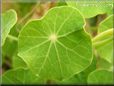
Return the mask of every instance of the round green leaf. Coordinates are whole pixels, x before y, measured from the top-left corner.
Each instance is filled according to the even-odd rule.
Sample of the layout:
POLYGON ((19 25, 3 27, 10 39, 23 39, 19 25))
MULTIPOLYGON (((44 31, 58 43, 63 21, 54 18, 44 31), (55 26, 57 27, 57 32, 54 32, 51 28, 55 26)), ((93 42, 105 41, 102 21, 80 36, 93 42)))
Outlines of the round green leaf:
POLYGON ((38 77, 32 73, 29 69, 17 68, 18 69, 14 69, 10 70, 3 74, 2 79, 2 84, 36 84, 38 81, 38 77))
POLYGON ((103 70, 96 70, 90 73, 88 77, 88 84, 113 84, 113 73, 114 72, 105 70, 101 69, 103 70))
POLYGON ((15 11, 11 9, 12 10, 9 10, 2 14, 2 21, 1 19, 2 23, 1 22, 2 30, 2 45, 3 45, 6 39, 6 38, 8 35, 10 31, 10 30, 15 24, 17 20, 17 15, 15 11))
POLYGON ((98 33, 100 33, 109 29, 113 28, 113 19, 114 15, 112 15, 108 17, 100 23, 98 30, 98 33))
POLYGON ((100 1, 96 0, 92 1, 94 0, 89 1, 87 0, 77 1, 79 0, 74 1, 70 0, 66 0, 66 1, 68 5, 76 8, 80 10, 80 12, 85 16, 83 17, 88 18, 93 17, 99 14, 105 14, 103 13, 112 14, 113 12, 113 4, 111 0, 110 1, 104 0, 102 1, 98 0, 100 1))
POLYGON ((22 30, 19 35, 19 54, 18 54, 28 65, 31 70, 40 77, 43 81, 52 80, 60 80, 68 78, 82 71, 87 67, 89 66, 92 60, 92 45, 90 37, 84 30, 83 28, 84 24, 84 20, 81 14, 75 8, 64 6, 60 6, 62 7, 57 7, 53 8, 50 10, 48 12, 44 17, 39 20, 34 20, 27 23, 22 30))

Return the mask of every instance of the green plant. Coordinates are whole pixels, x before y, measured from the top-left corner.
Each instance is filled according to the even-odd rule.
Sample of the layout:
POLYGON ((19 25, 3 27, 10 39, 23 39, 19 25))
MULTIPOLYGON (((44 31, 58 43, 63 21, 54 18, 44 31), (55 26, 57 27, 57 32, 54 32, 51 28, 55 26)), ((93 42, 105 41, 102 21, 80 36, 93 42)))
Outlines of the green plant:
MULTIPOLYGON (((79 5, 83 2, 77 3, 67 1, 65 2, 70 6, 59 6, 51 8, 42 18, 38 19, 33 19, 28 21, 19 32, 18 38, 14 37, 9 34, 11 28, 16 24, 17 18, 16 13, 14 10, 10 10, 2 14, 2 27, 6 26, 8 28, 3 28, 2 37, 2 49, 4 49, 4 44, 7 37, 12 40, 16 42, 18 47, 13 54, 12 59, 12 69, 11 69, 7 71, 1 76, 2 78, 2 83, 5 84, 113 84, 113 50, 112 46, 113 42, 113 25, 112 21, 113 17, 112 11, 112 7, 109 6, 107 7, 104 6, 104 3, 102 3, 103 7, 98 8, 94 7, 81 7, 81 10, 79 5), (99 14, 104 14, 104 12, 108 14, 107 18, 102 21, 101 22, 98 26, 98 32, 96 36, 92 37, 86 30, 86 19, 89 19, 99 14), (87 9, 94 9, 92 12, 87 9)), ((93 3, 97 4, 97 1, 93 3)))
POLYGON ((10 30, 15 24, 17 20, 17 16, 15 11, 13 10, 11 10, 7 11, 7 12, 2 14, 2 47, 4 43, 6 39, 6 36, 7 38, 9 31, 10 33, 10 30))

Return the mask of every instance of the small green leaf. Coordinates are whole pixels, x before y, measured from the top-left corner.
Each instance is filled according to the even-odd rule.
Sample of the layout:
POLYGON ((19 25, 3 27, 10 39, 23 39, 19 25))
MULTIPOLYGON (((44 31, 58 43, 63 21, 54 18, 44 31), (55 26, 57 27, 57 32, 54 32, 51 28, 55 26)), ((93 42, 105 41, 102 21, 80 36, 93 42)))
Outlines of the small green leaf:
POLYGON ((109 1, 105 0, 101 1, 99 0, 100 1, 96 0, 92 1, 94 0, 88 1, 89 0, 77 1, 79 0, 74 1, 70 0, 66 0, 67 4, 72 7, 74 7, 80 10, 80 12, 85 16, 83 17, 88 18, 93 17, 99 14, 105 14, 103 13, 112 14, 113 12, 113 4, 111 0, 109 1))
POLYGON ((43 81, 47 82, 47 80, 62 80, 70 77, 82 71, 90 65, 92 60, 92 45, 90 37, 84 30, 83 28, 84 24, 84 20, 80 13, 75 8, 64 6, 59 6, 61 7, 56 7, 49 10, 47 14, 42 18, 38 20, 34 20, 30 22, 27 23, 22 30, 19 35, 19 56, 24 59, 24 60, 32 71, 40 77, 43 81))
POLYGON ((36 84, 38 81, 38 76, 34 75, 29 69, 17 68, 18 69, 13 69, 8 71, 3 74, 2 79, 2 84, 36 84))
POLYGON ((10 31, 10 30, 15 24, 17 20, 17 15, 15 11, 11 9, 11 10, 8 11, 2 14, 2 25, 1 23, 2 29, 2 45, 3 45, 6 39, 6 38, 8 35, 10 31))
POLYGON ((100 23, 98 30, 98 33, 100 33, 109 29, 113 28, 113 19, 114 15, 112 15, 108 17, 100 23))
POLYGON ((111 71, 105 70, 101 69, 103 70, 96 70, 90 73, 88 77, 88 84, 113 84, 113 72, 111 71))
POLYGON ((106 60, 110 63, 114 62, 113 61, 113 46, 112 48, 113 44, 113 29, 108 29, 110 30, 107 30, 101 33, 94 38, 93 39, 93 45, 97 51, 97 52, 100 56, 102 58, 106 60))

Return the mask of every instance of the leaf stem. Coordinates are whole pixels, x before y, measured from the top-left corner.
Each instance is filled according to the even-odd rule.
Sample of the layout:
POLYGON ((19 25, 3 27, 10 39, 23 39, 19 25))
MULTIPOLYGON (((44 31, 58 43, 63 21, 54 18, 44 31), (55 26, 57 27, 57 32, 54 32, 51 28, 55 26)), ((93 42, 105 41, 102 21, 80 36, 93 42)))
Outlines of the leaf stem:
POLYGON ((14 40, 14 41, 18 41, 18 38, 14 36, 10 35, 8 35, 8 38, 14 40))
POLYGON ((37 3, 31 11, 18 22, 18 24, 20 24, 32 14, 37 8, 39 4, 39 2, 37 2, 37 3))
POLYGON ((96 47, 102 46, 103 45, 111 41, 113 39, 111 38, 101 41, 95 42, 93 42, 93 46, 96 47))
POLYGON ((113 39, 113 37, 112 39, 113 35, 113 29, 109 29, 109 30, 103 32, 98 35, 92 39, 93 46, 95 47, 100 46, 108 42, 113 39), (107 36, 112 36, 112 37, 111 38, 108 38, 109 37, 107 36), (107 38, 109 39, 102 39, 104 38, 107 37, 107 38))

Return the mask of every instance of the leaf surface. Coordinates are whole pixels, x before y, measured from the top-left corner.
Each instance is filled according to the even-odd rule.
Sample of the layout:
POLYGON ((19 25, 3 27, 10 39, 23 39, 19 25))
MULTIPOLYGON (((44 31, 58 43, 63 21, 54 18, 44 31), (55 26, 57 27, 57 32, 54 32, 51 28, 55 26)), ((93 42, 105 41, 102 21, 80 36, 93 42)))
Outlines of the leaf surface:
POLYGON ((19 35, 19 56, 24 59, 24 60, 28 65, 31 70, 36 74, 44 81, 46 82, 48 80, 62 80, 70 77, 82 71, 87 67, 89 66, 92 60, 92 45, 90 37, 84 30, 83 28, 84 24, 84 20, 80 13, 75 8, 64 6, 60 6, 62 7, 57 7, 53 8, 50 10, 48 12, 42 19, 38 20, 34 20, 27 23, 24 27, 19 35))
POLYGON ((105 70, 101 69, 103 70, 96 70, 90 73, 88 77, 88 84, 112 84, 113 82, 113 73, 114 72, 105 70))
POLYGON ((2 30, 2 45, 3 45, 6 39, 6 38, 8 35, 11 29, 15 24, 17 21, 17 15, 15 11, 11 9, 12 10, 9 10, 2 14, 2 21, 1 19, 2 23, 1 22, 2 30))
POLYGON ((87 79, 89 74, 96 69, 96 58, 94 54, 93 59, 91 65, 81 72, 66 80, 60 82, 60 84, 67 84, 65 85, 70 84, 77 84, 82 85, 83 84, 87 84, 87 79))
POLYGON ((12 61, 13 65, 13 68, 19 68, 19 67, 23 68, 27 68, 27 66, 23 59, 17 55, 17 52, 16 52, 13 57, 12 61))
POLYGON ((105 0, 102 1, 98 0, 100 1, 96 0, 90 0, 92 1, 84 0, 79 1, 77 0, 76 1, 70 0, 66 0, 66 1, 68 5, 69 6, 74 7, 80 10, 80 12, 85 16, 83 17, 88 18, 93 17, 99 14, 104 14, 104 13, 108 14, 112 14, 113 12, 113 6, 112 8, 113 5, 112 0, 109 1, 105 0))
POLYGON ((14 69, 10 70, 3 74, 2 79, 2 84, 36 84, 38 81, 38 77, 32 73, 29 69, 17 68, 18 69, 14 69))
POLYGON ((109 29, 113 28, 113 19, 114 15, 112 15, 108 17, 100 23, 98 30, 98 33, 100 33, 109 29))

